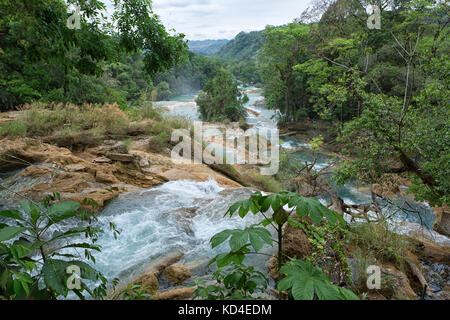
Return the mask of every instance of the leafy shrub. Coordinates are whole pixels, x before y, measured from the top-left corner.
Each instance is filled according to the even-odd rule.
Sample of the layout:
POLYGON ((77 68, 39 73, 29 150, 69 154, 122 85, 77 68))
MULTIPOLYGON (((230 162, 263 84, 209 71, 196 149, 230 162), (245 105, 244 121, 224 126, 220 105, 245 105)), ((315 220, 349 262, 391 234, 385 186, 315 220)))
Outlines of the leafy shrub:
MULTIPOLYGON (((316 225, 320 225, 325 217, 328 223, 334 225, 338 222, 342 225, 346 225, 345 220, 338 214, 325 207, 316 199, 305 198, 295 193, 283 191, 277 194, 263 196, 261 192, 254 193, 248 200, 238 201, 229 208, 225 214, 231 217, 237 212, 242 219, 250 212, 255 215, 259 213, 265 218, 259 223, 262 227, 256 225, 243 229, 224 230, 212 237, 210 241, 213 249, 228 240, 230 251, 217 255, 209 264, 216 263, 220 269, 233 263, 243 267, 237 268, 237 272, 242 274, 245 270, 243 262, 248 254, 265 254, 260 252, 264 245, 271 245, 276 241, 278 248, 278 271, 280 280, 282 274, 289 276, 295 274, 295 280, 307 285, 307 292, 296 292, 303 286, 299 284, 294 285, 293 279, 278 282, 279 295, 282 300, 282 290, 297 291, 292 294, 293 298, 308 299, 313 299, 314 297, 330 299, 357 299, 356 295, 347 290, 332 285, 319 267, 312 267, 310 262, 295 261, 281 269, 283 253, 283 226, 287 223, 294 225, 299 223, 290 216, 295 212, 300 221, 308 216, 316 225), (271 233, 265 227, 272 225, 277 233, 277 240, 272 239, 271 233), (312 276, 317 277, 316 282, 312 282, 312 276), (285 210, 286 206, 291 209, 285 210)), ((205 296, 209 297, 209 289, 205 292, 200 292, 205 296)), ((221 289, 211 287, 211 291, 215 292, 221 289)), ((234 290, 239 288, 233 286, 234 290)))
POLYGON ((311 300, 315 299, 324 300, 359 300, 359 298, 351 291, 345 288, 337 286, 332 284, 327 276, 322 269, 312 265, 310 261, 293 260, 282 267, 280 271, 286 277, 279 281, 278 288, 280 290, 289 290, 290 296, 295 300, 311 300))
POLYGON ((359 255, 363 256, 365 260, 375 260, 386 262, 392 262, 401 269, 405 270, 408 253, 412 248, 412 246, 404 237, 389 230, 388 225, 386 221, 381 221, 377 223, 361 223, 352 225, 349 230, 346 237, 351 244, 355 245, 357 251, 359 251, 359 255))
MULTIPOLYGON (((95 298, 101 298, 106 295, 107 279, 89 264, 84 262, 76 249, 84 249, 85 258, 95 263, 91 251, 101 251, 101 247, 95 243, 99 234, 102 230, 91 225, 96 220, 88 215, 87 211, 81 210, 79 202, 58 202, 61 197, 56 193, 45 198, 41 204, 27 201, 19 201, 21 210, 10 210, 0 211, 0 216, 6 219, 6 223, 0 224, 0 289, 0 295, 8 299, 56 299, 60 297, 67 297, 70 290, 83 300, 87 294, 95 298), (80 269, 81 284, 80 288, 68 289, 69 276, 67 268, 72 266, 76 266, 80 269), (80 218, 83 224, 63 230, 60 223, 73 218, 80 218), (67 242, 68 238, 86 238, 85 242, 73 243, 67 242), (96 283, 97 287, 92 290, 83 280, 96 283)), ((94 200, 85 199, 82 205, 97 205, 94 200)), ((113 223, 109 224, 116 237, 117 232, 113 223)))
POLYGON ((194 294, 196 298, 200 298, 210 300, 231 300, 254 299, 252 295, 258 292, 264 292, 268 285, 268 280, 263 273, 250 266, 251 267, 244 266, 240 264, 233 264, 225 268, 219 268, 212 274, 218 285, 201 286, 197 281, 198 286, 194 294))

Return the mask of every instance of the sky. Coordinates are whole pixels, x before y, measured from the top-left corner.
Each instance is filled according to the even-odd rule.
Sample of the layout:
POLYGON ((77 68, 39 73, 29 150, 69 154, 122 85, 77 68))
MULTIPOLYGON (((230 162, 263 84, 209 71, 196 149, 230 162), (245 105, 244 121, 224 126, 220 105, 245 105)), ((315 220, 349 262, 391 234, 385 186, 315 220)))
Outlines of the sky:
POLYGON ((153 0, 153 9, 155 13, 159 15, 162 22, 168 29, 174 29, 179 33, 184 33, 189 40, 224 39, 232 39, 241 31, 249 32, 250 31, 263 30, 266 25, 282 25, 291 22, 305 10, 310 2, 310 0, 153 0))

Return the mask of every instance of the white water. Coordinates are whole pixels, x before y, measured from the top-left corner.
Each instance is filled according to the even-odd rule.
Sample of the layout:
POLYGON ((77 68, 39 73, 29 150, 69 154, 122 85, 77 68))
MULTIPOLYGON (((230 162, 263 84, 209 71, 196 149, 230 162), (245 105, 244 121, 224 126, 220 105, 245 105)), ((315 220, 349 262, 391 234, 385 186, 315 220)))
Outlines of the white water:
POLYGON ((247 188, 242 188, 225 190, 218 185, 216 181, 196 182, 182 180, 167 183, 159 187, 144 191, 139 194, 124 194, 107 206, 99 218, 100 222, 105 226, 110 221, 116 223, 121 233, 116 241, 110 232, 106 232, 99 240, 103 252, 95 254, 98 269, 104 273, 109 279, 116 277, 125 277, 139 272, 142 265, 170 252, 184 252, 183 262, 189 262, 202 259, 211 259, 217 254, 228 249, 226 244, 212 251, 209 241, 211 237, 217 233, 226 229, 241 228, 259 222, 261 218, 256 216, 250 215, 243 220, 237 216, 232 218, 222 217, 228 208, 236 201, 248 198, 254 192, 247 188), (193 214, 195 209, 195 217, 185 215, 193 214))

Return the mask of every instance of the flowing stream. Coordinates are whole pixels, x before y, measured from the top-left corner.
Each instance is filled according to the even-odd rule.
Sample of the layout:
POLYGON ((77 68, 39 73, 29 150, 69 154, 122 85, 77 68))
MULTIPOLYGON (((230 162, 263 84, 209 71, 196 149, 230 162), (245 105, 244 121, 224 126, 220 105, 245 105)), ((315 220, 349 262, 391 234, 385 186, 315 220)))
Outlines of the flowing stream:
MULTIPOLYGON (((124 194, 107 206, 100 215, 100 220, 106 223, 111 220, 116 223, 121 232, 118 240, 114 240, 110 233, 106 233, 98 241, 103 247, 102 252, 95 254, 98 268, 109 278, 118 277, 123 278, 137 274, 146 263, 164 256, 170 252, 184 252, 183 262, 196 264, 204 267, 204 262, 227 249, 225 244, 214 250, 210 247, 209 240, 215 234, 225 229, 243 227, 259 222, 259 218, 251 215, 243 220, 238 217, 232 218, 222 218, 229 206, 236 201, 248 198, 254 191, 247 188, 223 189, 215 181, 197 182, 181 180, 181 181, 169 182, 159 187, 143 191, 138 194, 124 194)), ((276 124, 272 118, 275 112, 266 108, 260 103, 262 99, 261 93, 253 88, 249 88, 248 93, 250 100, 246 107, 249 109, 248 123, 258 127, 276 128, 276 124)), ((199 122, 195 94, 175 98, 171 101, 157 102, 155 105, 168 108, 170 115, 181 115, 199 122)), ((355 181, 340 187, 334 186, 339 194, 347 203, 354 204, 367 203, 370 198, 368 193, 361 190, 355 181)), ((299 138, 284 138, 280 144, 284 149, 305 147, 293 154, 300 161, 312 161, 313 157, 307 143, 299 138)), ((397 201, 406 201, 414 208, 420 211, 425 226, 431 227, 434 220, 434 214, 428 205, 416 202, 404 196, 397 201)), ((319 154, 316 168, 326 167, 332 158, 324 154, 319 154)), ((399 214, 396 219, 413 222, 420 222, 419 218, 409 213, 399 214)), ((261 269, 265 269, 265 259, 252 261, 261 269)), ((205 272, 204 268, 198 268, 199 275, 205 272)))

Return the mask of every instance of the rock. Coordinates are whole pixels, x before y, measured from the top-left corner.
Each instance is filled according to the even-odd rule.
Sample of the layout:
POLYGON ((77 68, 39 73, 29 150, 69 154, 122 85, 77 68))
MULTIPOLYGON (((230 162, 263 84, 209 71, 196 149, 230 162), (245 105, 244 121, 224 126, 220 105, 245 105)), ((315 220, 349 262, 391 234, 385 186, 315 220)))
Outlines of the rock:
POLYGON ((45 166, 33 165, 24 169, 20 174, 20 176, 34 178, 42 177, 51 175, 56 170, 53 168, 45 166))
POLYGON ((176 263, 165 268, 164 272, 163 273, 164 277, 168 280, 168 282, 175 284, 180 284, 191 277, 191 274, 189 268, 188 268, 184 265, 180 263, 176 263))
POLYGON ((159 258, 149 263, 144 267, 145 271, 144 273, 147 274, 152 273, 156 275, 159 275, 165 268, 178 262, 184 255, 182 252, 177 251, 173 251, 159 258))
MULTIPOLYGON (((283 248, 285 255, 286 255, 292 258, 296 258, 301 260, 308 256, 312 253, 312 246, 307 236, 301 229, 292 227, 290 224, 286 224, 284 228, 283 234, 283 248)), ((276 280, 278 279, 278 263, 277 254, 269 259, 267 266, 269 271, 269 275, 276 280)), ((284 258, 284 262, 287 260, 284 258)))
POLYGON ((153 297, 153 299, 158 300, 171 300, 184 299, 188 299, 192 297, 197 287, 186 287, 182 288, 179 288, 166 291, 158 294, 153 297))
POLYGON ((418 299, 417 295, 412 288, 406 275, 393 266, 391 265, 387 265, 381 267, 381 290, 376 290, 385 297, 390 299, 403 300, 416 300, 418 299))
POLYGON ((111 200, 116 198, 119 194, 118 190, 111 189, 107 190, 105 189, 96 188, 92 189, 85 190, 81 193, 72 195, 63 195, 67 200, 76 201, 81 203, 85 198, 90 198, 97 202, 99 208, 88 208, 92 211, 95 211, 104 207, 107 202, 111 200))
POLYGON ((433 229, 438 232, 449 237, 450 237, 450 210, 448 206, 444 203, 442 207, 438 207, 432 208, 436 215, 436 218, 434 224, 433 229))
POLYGON ((127 162, 131 162, 136 159, 134 155, 118 153, 114 153, 108 152, 106 155, 106 157, 114 161, 127 162))
POLYGON ((441 263, 449 265, 450 263, 450 246, 441 246, 433 242, 423 239, 412 239, 416 245, 415 252, 420 258, 426 261, 431 261, 437 263, 441 263))
POLYGON ((135 141, 133 141, 131 145, 131 150, 136 151, 149 152, 150 148, 149 148, 151 141, 151 139, 149 138, 144 138, 146 139, 142 139, 135 141))
POLYGON ((128 149, 124 142, 118 142, 109 149, 110 152, 113 153, 124 154, 128 154, 128 149))
POLYGON ((102 157, 95 158, 93 161, 94 163, 103 164, 108 164, 112 163, 112 160, 106 157, 102 156, 102 157))
POLYGON ((154 273, 150 273, 142 276, 132 282, 132 285, 141 285, 141 290, 142 288, 145 293, 154 294, 159 288, 159 283, 157 278, 154 273))
POLYGON ((149 167, 150 165, 150 164, 149 160, 145 158, 141 158, 139 162, 139 166, 142 168, 149 167))
POLYGON ((82 164, 71 164, 66 166, 65 169, 70 172, 82 172, 86 170, 86 166, 85 166, 82 164))
POLYGON ((113 173, 109 172, 101 171, 97 171, 96 174, 96 181, 102 183, 107 183, 114 184, 119 183, 119 180, 115 177, 113 173))
POLYGON ((295 257, 298 259, 302 259, 308 256, 312 253, 312 246, 306 234, 299 228, 293 228, 290 224, 286 224, 284 228, 283 237, 283 247, 284 253, 290 257, 295 257))

